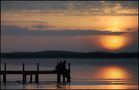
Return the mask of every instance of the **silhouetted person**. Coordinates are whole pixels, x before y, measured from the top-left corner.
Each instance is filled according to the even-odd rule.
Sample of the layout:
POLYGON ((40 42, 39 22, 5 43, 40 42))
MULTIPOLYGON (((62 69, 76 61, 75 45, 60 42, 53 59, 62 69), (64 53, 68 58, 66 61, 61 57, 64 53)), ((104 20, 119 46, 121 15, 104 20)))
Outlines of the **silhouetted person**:
POLYGON ((70 74, 70 63, 68 63, 68 69, 66 65, 67 65, 67 61, 65 60, 66 61, 61 61, 58 63, 57 64, 55 68, 55 70, 59 73, 59 77, 57 78, 60 78, 62 74, 63 80, 63 82, 65 82, 65 78, 67 78, 67 82, 70 82, 70 77, 71 79, 70 74))
POLYGON ((65 61, 67 60, 63 61, 62 66, 62 72, 63 82, 65 82, 66 72, 67 74, 66 64, 67 62, 65 61))
POLYGON ((58 71, 59 67, 59 63, 58 62, 55 68, 56 71, 58 71))
POLYGON ((62 74, 63 68, 62 64, 64 63, 61 61, 60 62, 60 67, 59 65, 60 69, 60 73, 62 74))
POLYGON ((58 63, 57 64, 55 68, 55 70, 61 71, 62 67, 62 61, 61 61, 58 63))

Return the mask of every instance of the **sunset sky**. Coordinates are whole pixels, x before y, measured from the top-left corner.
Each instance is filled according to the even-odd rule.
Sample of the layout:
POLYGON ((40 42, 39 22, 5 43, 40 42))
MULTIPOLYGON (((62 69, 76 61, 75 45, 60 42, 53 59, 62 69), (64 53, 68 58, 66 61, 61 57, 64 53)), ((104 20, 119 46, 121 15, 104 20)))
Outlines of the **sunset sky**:
POLYGON ((138 1, 1 1, 1 51, 4 52, 30 51, 58 50, 74 51, 81 52, 101 51, 120 52, 133 52, 138 51, 138 1))

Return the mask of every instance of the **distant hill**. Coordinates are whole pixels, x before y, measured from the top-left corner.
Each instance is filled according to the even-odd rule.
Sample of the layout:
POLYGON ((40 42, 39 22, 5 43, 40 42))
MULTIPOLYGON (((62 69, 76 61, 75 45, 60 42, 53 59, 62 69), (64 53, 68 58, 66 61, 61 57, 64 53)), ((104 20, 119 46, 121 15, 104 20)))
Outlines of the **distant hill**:
POLYGON ((101 52, 78 52, 62 51, 42 51, 38 52, 21 52, 5 53, 1 53, 1 58, 138 58, 138 52, 127 52, 117 53, 101 52))

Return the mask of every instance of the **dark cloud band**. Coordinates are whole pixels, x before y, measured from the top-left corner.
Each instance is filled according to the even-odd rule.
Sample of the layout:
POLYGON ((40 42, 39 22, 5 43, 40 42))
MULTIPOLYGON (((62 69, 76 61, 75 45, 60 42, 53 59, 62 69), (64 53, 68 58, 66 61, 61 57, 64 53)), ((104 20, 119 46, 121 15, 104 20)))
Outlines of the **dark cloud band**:
POLYGON ((27 36, 25 35, 40 36, 80 36, 95 35, 119 35, 124 34, 129 32, 114 32, 102 30, 29 30, 26 28, 22 28, 14 26, 2 26, 1 30, 1 34, 4 35, 23 35, 27 36))

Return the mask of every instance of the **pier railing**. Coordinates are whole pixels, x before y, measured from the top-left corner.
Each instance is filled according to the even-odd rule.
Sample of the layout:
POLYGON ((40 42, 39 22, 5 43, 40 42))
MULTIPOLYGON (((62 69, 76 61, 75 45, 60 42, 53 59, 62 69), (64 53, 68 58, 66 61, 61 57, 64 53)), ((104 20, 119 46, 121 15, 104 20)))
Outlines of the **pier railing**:
MULTIPOLYGON (((11 75, 9 74, 16 75, 14 74, 18 75, 22 75, 23 76, 22 79, 23 84, 25 84, 27 81, 27 75, 30 75, 30 82, 32 82, 32 75, 35 75, 35 83, 39 83, 39 75, 42 74, 56 74, 57 76, 57 83, 60 83, 62 80, 61 76, 63 76, 63 82, 70 82, 71 77, 70 76, 70 63, 68 63, 68 69, 62 67, 60 63, 57 63, 57 65, 55 69, 53 70, 40 70, 39 67, 39 63, 37 63, 37 70, 25 70, 25 65, 23 62, 22 66, 22 70, 7 70, 7 63, 4 63, 4 70, 0 70, 0 76, 3 75, 2 79, 4 84, 5 82, 6 84, 7 79, 7 75, 11 75), (64 80, 67 79, 66 81, 64 80)), ((0 81, 1 83, 1 79, 0 81)))

